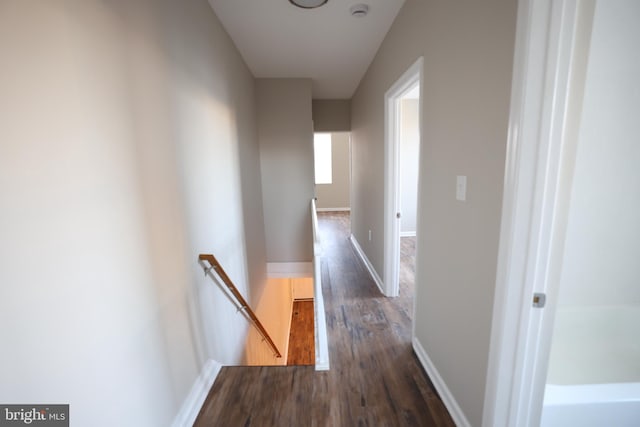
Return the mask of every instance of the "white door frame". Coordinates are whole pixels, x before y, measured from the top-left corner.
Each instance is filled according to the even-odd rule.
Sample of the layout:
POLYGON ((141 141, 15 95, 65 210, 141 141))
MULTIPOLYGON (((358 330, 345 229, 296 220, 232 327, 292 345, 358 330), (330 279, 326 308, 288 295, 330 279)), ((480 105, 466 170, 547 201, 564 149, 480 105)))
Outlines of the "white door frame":
POLYGON ((578 3, 593 0, 521 0, 519 4, 513 76, 499 252, 489 359, 483 418, 483 427, 503 426, 536 427, 540 424, 558 286, 558 274, 566 219, 565 190, 566 181, 560 181, 561 174, 570 171, 571 145, 565 137, 569 129, 566 122, 572 72, 579 68, 572 65, 578 3), (533 294, 538 292, 547 294, 547 306, 541 309, 532 307, 533 294))
POLYGON ((420 84, 419 113, 420 140, 422 140, 422 124, 423 58, 419 57, 391 87, 385 94, 385 159, 384 216, 384 274, 383 287, 385 295, 392 298, 399 294, 400 242, 400 220, 397 216, 400 211, 400 180, 399 175, 400 131, 401 127, 400 118, 400 100, 406 94, 417 84, 420 84))

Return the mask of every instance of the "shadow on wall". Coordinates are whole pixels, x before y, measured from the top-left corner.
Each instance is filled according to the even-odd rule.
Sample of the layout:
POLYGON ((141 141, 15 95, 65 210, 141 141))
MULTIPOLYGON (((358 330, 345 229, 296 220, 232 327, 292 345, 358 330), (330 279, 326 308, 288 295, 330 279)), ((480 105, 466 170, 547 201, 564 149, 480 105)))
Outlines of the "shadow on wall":
POLYGON ((216 252, 239 289, 253 301, 261 295, 266 279, 266 268, 256 123, 254 108, 254 80, 229 38, 206 2, 138 2, 115 1, 107 12, 118 16, 123 27, 122 42, 131 117, 132 137, 135 147, 137 172, 149 271, 156 300, 150 303, 158 323, 156 327, 165 342, 162 356, 165 361, 176 407, 180 406, 203 365, 210 357, 223 363, 241 363, 248 325, 236 310, 204 276, 197 263, 198 253, 216 252))
POLYGON ((161 329, 165 340, 165 350, 178 405, 182 401, 195 376, 209 357, 227 364, 240 363, 248 324, 217 288, 202 275, 196 260, 199 253, 215 252, 236 284, 251 301, 262 293, 266 278, 266 269, 256 121, 254 110, 254 80, 228 37, 207 4, 192 2, 177 4, 165 1, 159 9, 155 3, 121 2, 119 10, 128 30, 127 56, 130 74, 135 135, 150 266, 158 299, 161 329))

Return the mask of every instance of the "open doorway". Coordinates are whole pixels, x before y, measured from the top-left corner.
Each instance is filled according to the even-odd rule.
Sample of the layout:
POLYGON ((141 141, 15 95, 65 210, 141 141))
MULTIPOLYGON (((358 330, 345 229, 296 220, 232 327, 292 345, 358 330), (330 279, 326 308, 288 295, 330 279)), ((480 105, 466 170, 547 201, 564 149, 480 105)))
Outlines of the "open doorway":
POLYGON ((385 94, 385 162, 384 269, 384 292, 386 296, 398 296, 400 292, 401 252, 413 254, 404 257, 403 261, 413 270, 412 260, 415 256, 418 225, 418 212, 417 187, 419 179, 419 153, 421 129, 421 86, 423 61, 420 57, 385 94), (400 236, 405 236, 407 241, 403 249, 400 236))
POLYGON ((495 303, 483 425, 554 426, 637 426, 640 419, 640 356, 637 324, 640 312, 639 269, 636 256, 640 248, 640 229, 637 219, 640 212, 639 133, 640 93, 634 89, 640 67, 637 52, 639 4, 632 0, 592 1, 547 0, 531 3, 548 11, 519 19, 512 99, 510 128, 519 130, 510 134, 495 303))
POLYGON ((315 193, 318 212, 350 212, 351 157, 350 132, 333 132, 331 133, 314 133, 314 140, 315 193))
POLYGON ((420 86, 417 82, 409 92, 402 96, 400 100, 399 167, 398 174, 399 178, 400 232, 399 295, 413 295, 415 284, 415 267, 417 216, 418 184, 420 137, 419 116, 419 102, 420 86))
POLYGON ((351 132, 330 132, 326 133, 314 133, 314 153, 316 212, 324 217, 330 217, 347 227, 350 233, 351 187, 351 132))

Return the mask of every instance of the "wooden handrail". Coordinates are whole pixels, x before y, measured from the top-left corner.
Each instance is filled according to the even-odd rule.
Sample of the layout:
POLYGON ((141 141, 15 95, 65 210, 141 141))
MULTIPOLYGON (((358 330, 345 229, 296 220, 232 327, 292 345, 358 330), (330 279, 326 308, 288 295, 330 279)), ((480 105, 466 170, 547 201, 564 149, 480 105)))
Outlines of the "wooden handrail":
POLYGON ((270 346, 278 358, 282 357, 281 353, 262 324, 244 298, 228 276, 213 254, 199 254, 199 260, 208 262, 231 292, 241 306, 241 310, 244 310, 260 333, 270 346))

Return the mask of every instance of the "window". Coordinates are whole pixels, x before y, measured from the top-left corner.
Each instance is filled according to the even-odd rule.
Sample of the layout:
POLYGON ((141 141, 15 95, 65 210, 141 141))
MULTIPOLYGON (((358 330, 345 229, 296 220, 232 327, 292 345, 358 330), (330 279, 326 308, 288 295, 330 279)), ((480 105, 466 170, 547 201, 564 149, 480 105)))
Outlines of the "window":
POLYGON ((314 133, 314 155, 315 177, 315 184, 332 184, 332 157, 331 134, 325 133, 314 133))

